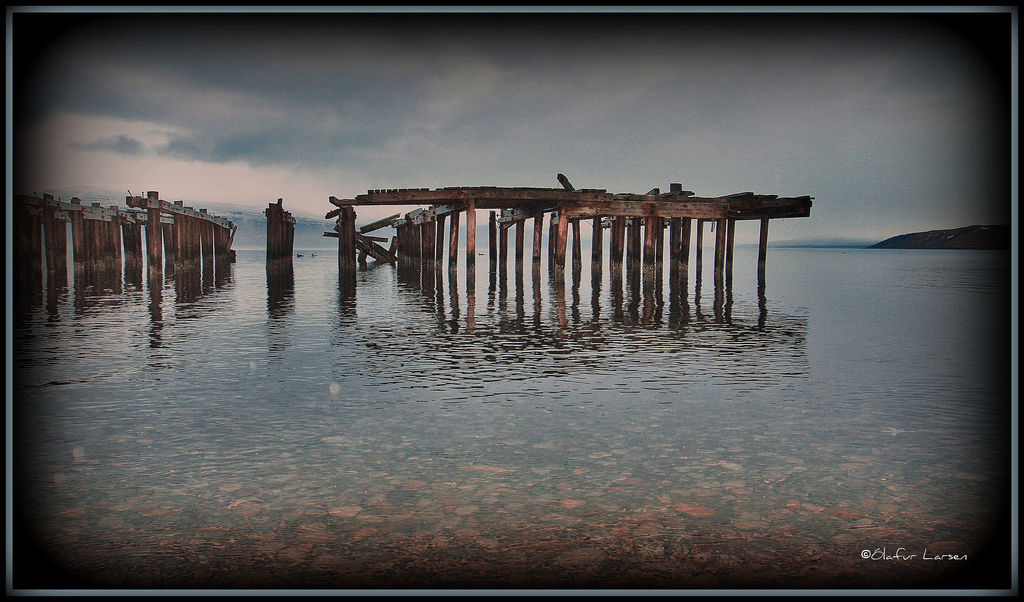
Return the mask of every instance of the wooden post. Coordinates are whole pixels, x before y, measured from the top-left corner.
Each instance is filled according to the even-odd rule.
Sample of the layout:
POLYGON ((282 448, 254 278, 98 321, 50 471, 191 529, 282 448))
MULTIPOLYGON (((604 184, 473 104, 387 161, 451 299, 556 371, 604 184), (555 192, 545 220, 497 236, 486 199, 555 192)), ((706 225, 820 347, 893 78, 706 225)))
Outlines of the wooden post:
POLYGON ((663 217, 655 217, 655 223, 656 227, 655 234, 655 258, 656 264, 660 265, 663 264, 664 258, 664 240, 665 222, 663 217))
POLYGON ((508 228, 504 222, 499 227, 498 254, 498 274, 503 283, 507 273, 508 236, 508 228))
POLYGON ((685 290, 685 285, 688 280, 688 267, 692 227, 691 224, 692 218, 682 218, 680 234, 678 264, 679 262, 679 274, 680 282, 684 284, 683 290, 685 290))
POLYGON ((12 211, 14 220, 12 248, 13 246, 13 267, 17 276, 17 281, 16 291, 20 301, 24 300, 23 295, 32 295, 41 291, 43 284, 43 246, 42 223, 39 216, 31 214, 27 204, 20 202, 16 202, 12 211))
POLYGON ((733 273, 734 247, 736 219, 727 219, 726 247, 725 270, 726 285, 731 288, 733 273))
POLYGON ((611 265, 617 265, 620 269, 623 262, 623 257, 625 242, 626 217, 618 216, 613 219, 611 235, 610 248, 611 255, 610 260, 611 265))
POLYGON ((645 231, 643 255, 643 277, 646 290, 653 291, 654 286, 657 250, 656 252, 658 222, 657 218, 650 216, 643 218, 645 223, 645 231))
POLYGON ((760 224, 760 230, 758 256, 757 273, 759 287, 763 287, 765 283, 765 277, 766 259, 768 236, 769 218, 762 218, 760 224))
MULTIPOLYGON (((202 264, 204 279, 212 282, 212 277, 214 273, 214 239, 213 223, 206 220, 198 220, 200 226, 201 242, 202 264)), ((292 240, 293 228, 288 228, 289 224, 284 224, 285 234, 284 244, 290 262, 292 251, 292 240)), ((209 212, 205 209, 199 209, 200 213, 206 214, 209 212)))
POLYGON ((420 241, 420 263, 424 269, 429 269, 429 264, 433 264, 435 242, 436 226, 432 220, 424 222, 418 226, 420 233, 419 237, 420 241))
POLYGON ((353 207, 343 207, 337 222, 336 229, 339 235, 339 246, 338 261, 343 285, 354 285, 356 269, 355 221, 356 215, 353 207))
POLYGON ((574 273, 581 269, 582 265, 581 229, 580 223, 579 219, 573 219, 571 222, 573 234, 573 267, 574 273))
POLYGON ((454 272, 457 268, 457 256, 459 232, 459 211, 455 211, 451 215, 449 239, 449 271, 454 272))
POLYGON ((225 281, 230 272, 230 252, 229 248, 230 236, 230 231, 227 227, 217 226, 214 230, 215 264, 215 270, 217 281, 225 281))
POLYGON ((489 271, 492 273, 496 271, 498 258, 497 257, 497 224, 495 211, 489 211, 489 218, 488 228, 489 236, 489 271))
POLYGON ((469 199, 466 209, 466 257, 467 279, 467 286, 469 286, 469 281, 475 273, 476 257, 477 256, 476 245, 477 225, 475 200, 469 199))
POLYGON ((436 269, 440 271, 443 263, 445 240, 445 227, 446 215, 437 215, 436 222, 435 256, 436 269))
MULTIPOLYGON (((168 276, 173 276, 174 270, 174 265, 179 262, 178 253, 178 243, 177 226, 173 223, 162 223, 157 226, 160 229, 163 241, 164 268, 168 276)), ((171 219, 177 221, 172 214, 171 219)))
POLYGON ((695 257, 695 266, 696 282, 700 284, 702 278, 703 267, 702 269, 703 241, 704 237, 703 235, 705 219, 697 219, 696 231, 695 234, 696 238, 695 257))
POLYGON ((286 221, 286 213, 283 209, 281 198, 275 203, 270 203, 268 207, 264 212, 267 218, 267 229, 266 262, 267 266, 283 260, 291 261, 292 253, 287 244, 287 233, 289 225, 286 221))
POLYGON ((515 265, 517 273, 523 271, 525 236, 525 220, 518 220, 515 225, 516 231, 515 265))
POLYGON ((661 217, 654 218, 656 226, 655 237, 655 290, 657 298, 660 299, 663 286, 664 244, 665 219, 661 217))
POLYGON ((411 267, 418 269, 421 261, 422 242, 421 235, 421 224, 408 224, 406 230, 409 246, 408 251, 411 262, 411 267))
POLYGON ((593 226, 592 235, 592 271, 601 272, 603 265, 603 231, 602 218, 599 216, 595 216, 592 221, 593 226))
MULTIPOLYGON (((162 237, 163 231, 160 220, 160 210, 155 208, 151 208, 147 210, 146 234, 147 248, 147 259, 148 271, 163 273, 163 241, 162 237)), ((76 240, 75 250, 77 255, 78 246, 76 240)))
POLYGON ((44 224, 48 288, 61 287, 66 287, 68 282, 67 265, 67 223, 56 217, 56 207, 47 206, 44 213, 44 224))
POLYGON ((422 288, 425 294, 433 294, 435 288, 437 272, 434 259, 435 242, 437 227, 433 220, 423 222, 420 227, 421 253, 421 270, 422 274, 421 283, 422 288))
MULTIPOLYGON (((122 235, 121 226, 122 218, 118 215, 112 218, 108 225, 108 237, 107 242, 109 251, 108 270, 112 272, 116 272, 118 275, 115 281, 119 287, 123 273, 122 262, 122 235)), ((118 209, 115 205, 109 208, 115 211, 118 209)))
POLYGON ((567 238, 569 225, 569 221, 564 215, 558 215, 557 233, 555 253, 556 255, 555 259, 556 267, 560 272, 564 270, 565 266, 567 238))
POLYGON ((141 286, 142 278, 142 267, 143 263, 142 256, 141 227, 138 222, 126 222, 122 225, 124 240, 125 272, 125 282, 141 286))
POLYGON ((714 264, 715 282, 716 289, 723 287, 724 272, 725 254, 728 228, 727 223, 728 220, 724 218, 716 219, 716 231, 715 254, 714 264))
POLYGON ((534 218, 533 245, 533 268, 538 270, 540 265, 542 252, 542 242, 543 232, 544 214, 541 213, 534 218))
POLYGON ((675 290, 678 284, 679 270, 678 261, 679 257, 680 231, 680 222, 681 218, 675 217, 669 219, 669 262, 670 284, 670 290, 675 290))
POLYGON ((532 268, 532 278, 535 289, 539 289, 541 263, 543 246, 542 244, 544 217, 544 213, 542 212, 534 218, 533 233, 532 268))
POLYGON ((627 262, 628 266, 639 265, 641 260, 641 237, 640 226, 642 217, 637 216, 632 217, 627 225, 627 236, 628 240, 627 253, 627 262))
POLYGON ((551 214, 548 237, 548 250, 549 272, 555 267, 555 263, 557 240, 557 234, 559 218, 559 215, 557 211, 553 211, 551 214))

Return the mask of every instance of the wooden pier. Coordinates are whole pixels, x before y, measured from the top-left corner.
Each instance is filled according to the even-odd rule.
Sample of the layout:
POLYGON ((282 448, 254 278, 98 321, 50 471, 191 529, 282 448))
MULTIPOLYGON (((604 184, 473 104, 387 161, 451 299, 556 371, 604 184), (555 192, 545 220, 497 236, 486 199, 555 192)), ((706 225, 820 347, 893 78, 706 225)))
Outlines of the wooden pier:
POLYGON ((468 280, 475 275, 477 210, 489 210, 489 269, 503 273, 507 263, 508 228, 516 227, 515 270, 524 270, 524 223, 533 219, 532 269, 539 271, 543 244, 544 220, 548 220, 548 265, 556 283, 564 280, 570 231, 572 235, 571 257, 574 270, 582 266, 581 221, 590 221, 592 229, 592 269, 601 271, 605 246, 603 229, 610 229, 608 248, 611 277, 621 279, 624 262, 630 283, 660 290, 664 269, 665 232, 667 228, 669 278, 686 278, 689 271, 689 252, 694 220, 696 224, 696 247, 695 268, 699 284, 703 258, 703 231, 708 222, 715 231, 714 272, 716 292, 731 275, 736 221, 759 220, 758 284, 764 286, 769 220, 810 216, 812 196, 782 197, 745 192, 717 197, 699 197, 674 182, 665 194, 656 188, 645 194, 610 193, 602 189, 576 189, 563 174, 557 174, 562 188, 457 187, 434 189, 377 189, 351 199, 328 198, 334 207, 324 219, 338 218, 333 232, 324 233, 339 238, 339 267, 343 282, 354 279, 358 252, 388 263, 398 262, 399 267, 425 265, 430 257, 436 269, 441 267, 445 251, 444 222, 449 221, 448 262, 450 273, 457 267, 460 216, 464 215, 466 231, 465 257, 468 280), (355 206, 425 206, 372 224, 372 230, 392 225, 397 232, 388 254, 367 251, 360 241, 369 226, 355 230, 355 206))
POLYGON ((204 209, 185 207, 182 201, 171 202, 160 200, 158 192, 150 191, 146 197, 126 196, 127 209, 116 206, 102 207, 100 203, 85 205, 77 197, 66 203, 47 194, 42 197, 19 195, 14 196, 14 242, 16 282, 19 290, 26 294, 41 291, 45 277, 48 288, 67 286, 69 223, 72 257, 72 271, 77 286, 96 282, 119 289, 121 281, 130 284, 141 284, 145 265, 151 278, 179 273, 213 281, 215 274, 225 275, 234 261, 234 252, 231 247, 236 227, 228 220, 211 215, 204 209), (143 239, 145 243, 145 259, 143 255, 143 239))

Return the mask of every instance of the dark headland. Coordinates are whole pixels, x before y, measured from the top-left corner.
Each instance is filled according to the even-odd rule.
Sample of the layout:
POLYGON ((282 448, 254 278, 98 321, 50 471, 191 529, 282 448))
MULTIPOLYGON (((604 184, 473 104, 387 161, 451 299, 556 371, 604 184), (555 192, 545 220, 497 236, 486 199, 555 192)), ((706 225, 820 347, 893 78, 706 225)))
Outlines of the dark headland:
POLYGON ((975 225, 961 228, 912 233, 896 236, 873 245, 867 248, 890 249, 970 249, 1009 250, 1011 245, 1011 230, 1009 225, 1001 225, 983 226, 975 225))

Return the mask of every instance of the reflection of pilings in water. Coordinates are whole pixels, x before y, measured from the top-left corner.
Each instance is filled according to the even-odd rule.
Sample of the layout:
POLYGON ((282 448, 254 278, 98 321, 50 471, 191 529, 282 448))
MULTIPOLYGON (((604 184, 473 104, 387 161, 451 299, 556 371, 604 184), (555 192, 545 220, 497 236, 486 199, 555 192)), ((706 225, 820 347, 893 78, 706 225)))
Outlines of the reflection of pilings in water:
POLYGON ((668 321, 670 329, 678 329, 684 326, 690 320, 687 290, 687 282, 680 277, 670 280, 669 287, 670 291, 669 296, 669 316, 668 321))
POLYGON ((572 278, 572 287, 571 291, 572 295, 571 312, 572 319, 574 323, 578 323, 580 320, 580 296, 579 292, 582 276, 582 267, 578 262, 574 262, 572 278))
POLYGON ((759 289, 763 289, 765 282, 765 275, 766 257, 768 234, 769 218, 762 218, 760 226, 759 244, 757 266, 757 278, 759 289))
POLYGON ((441 280, 439 277, 436 293, 434 307, 436 314, 437 323, 440 330, 445 331, 447 326, 447 318, 445 308, 445 293, 443 288, 441 285, 441 280))
POLYGON ((535 328, 539 328, 541 324, 542 298, 541 289, 541 282, 539 262, 536 262, 532 271, 532 285, 534 306, 533 310, 534 324, 535 328))
POLYGON ((269 318, 276 320, 285 316, 294 310, 294 294, 295 290, 294 267, 291 262, 276 262, 271 266, 267 266, 267 305, 269 318))
POLYGON ((475 312, 476 296, 471 286, 467 290, 466 326, 464 332, 466 334, 471 334, 475 329, 476 324, 475 321, 475 312))
POLYGON ((515 272, 515 292, 516 296, 515 301, 516 307, 517 323, 522 324, 525 317, 525 310, 524 306, 525 302, 525 279, 523 271, 520 269, 515 272))
POLYGON ((176 303, 180 305, 193 303, 199 299, 202 295, 202 271, 200 266, 192 262, 187 263, 181 263, 177 265, 173 279, 176 295, 176 303))
POLYGON ((450 265, 450 269, 448 274, 449 278, 449 297, 451 308, 451 319, 447 322, 450 326, 452 334, 457 334, 459 327, 460 309, 459 305, 458 278, 457 270, 450 265))
POLYGON ((757 326, 758 330, 764 331, 767 318, 767 303, 765 289, 766 289, 765 285, 762 281, 758 286, 757 291, 759 312, 759 316, 757 326))
POLYGON ((601 312, 601 300, 602 278, 602 272, 600 267, 592 268, 591 281, 591 290, 592 294, 591 298, 592 320, 596 323, 599 321, 601 312))
POLYGON ((160 272, 155 270, 149 270, 148 288, 149 294, 149 304, 148 308, 150 317, 149 342, 149 347, 154 349, 163 347, 162 332, 164 325, 162 314, 163 292, 163 288, 162 276, 160 272))
POLYGON ((557 323, 559 327, 558 336, 564 336, 564 330, 568 325, 566 302, 566 294, 564 278, 564 273, 556 273, 551 285, 551 289, 554 295, 555 311, 557 323))

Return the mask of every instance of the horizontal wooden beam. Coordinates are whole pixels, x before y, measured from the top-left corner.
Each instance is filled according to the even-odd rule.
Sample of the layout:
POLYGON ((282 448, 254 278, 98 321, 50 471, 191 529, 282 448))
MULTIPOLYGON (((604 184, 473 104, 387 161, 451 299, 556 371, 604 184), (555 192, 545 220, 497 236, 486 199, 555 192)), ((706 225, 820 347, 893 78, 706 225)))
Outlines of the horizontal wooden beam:
POLYGON ((227 228, 234 229, 234 224, 229 220, 212 215, 192 208, 162 200, 145 197, 126 197, 126 203, 129 207, 141 209, 156 209, 162 212, 183 215, 210 222, 216 225, 227 228))
POLYGON ((729 217, 729 204, 712 201, 696 201, 678 202, 656 201, 638 202, 617 200, 606 202, 585 204, 581 203, 565 206, 562 210, 563 215, 568 218, 583 218, 601 216, 612 216, 635 217, 645 216, 656 217, 688 217, 702 219, 717 219, 729 217))

